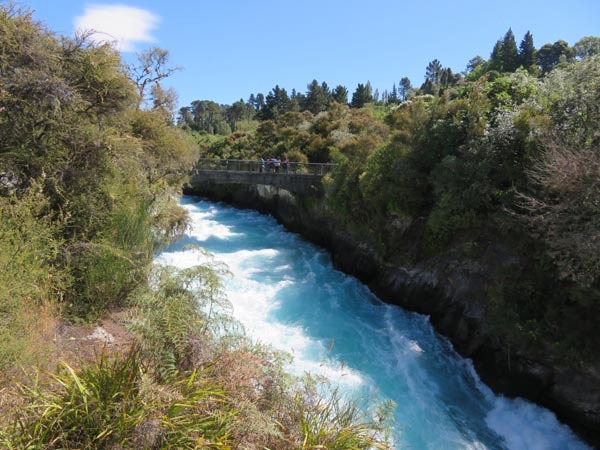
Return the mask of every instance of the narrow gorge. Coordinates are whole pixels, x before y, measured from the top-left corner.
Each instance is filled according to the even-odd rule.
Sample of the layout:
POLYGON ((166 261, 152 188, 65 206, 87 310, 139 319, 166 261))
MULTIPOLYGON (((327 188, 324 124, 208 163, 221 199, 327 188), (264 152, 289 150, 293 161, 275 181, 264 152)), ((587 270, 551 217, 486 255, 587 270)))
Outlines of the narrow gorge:
MULTIPOLYGON (((437 331, 449 339, 458 353, 471 360, 480 378, 496 392, 511 397, 522 397, 548 408, 591 444, 598 445, 600 441, 600 377, 598 371, 589 367, 584 370, 556 364, 544 348, 528 349, 509 347, 494 335, 487 318, 490 301, 490 287, 497 278, 502 276, 504 268, 523 263, 522 258, 513 254, 499 242, 489 241, 477 259, 470 259, 461 254, 446 253, 425 260, 402 264, 403 254, 384 256, 379 250, 374 236, 354 234, 328 211, 321 197, 306 195, 296 195, 276 187, 264 185, 219 185, 205 183, 186 187, 185 193, 195 195, 272 215, 289 230, 330 252, 334 265, 341 270, 356 277, 383 301, 429 316, 431 322, 437 331)), ((404 248, 415 238, 407 228, 404 248)))

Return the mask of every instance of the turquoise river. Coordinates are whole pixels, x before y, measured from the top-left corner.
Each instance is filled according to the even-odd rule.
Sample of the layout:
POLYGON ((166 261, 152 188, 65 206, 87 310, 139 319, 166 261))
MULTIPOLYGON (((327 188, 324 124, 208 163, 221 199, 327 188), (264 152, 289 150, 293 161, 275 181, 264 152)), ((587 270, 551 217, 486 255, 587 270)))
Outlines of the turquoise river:
POLYGON ((480 381, 470 362, 458 356, 447 340, 436 333, 425 316, 409 312, 382 302, 357 280, 336 270, 326 252, 304 241, 297 235, 288 232, 270 216, 184 196, 180 203, 190 212, 191 228, 182 240, 165 250, 158 258, 159 263, 188 267, 202 262, 202 253, 192 246, 203 247, 228 266, 233 276, 226 280, 226 290, 235 318, 241 322, 252 339, 291 353, 294 358, 289 370, 298 374, 308 372, 324 376, 350 394, 364 397, 376 393, 379 399, 392 399, 395 403, 394 445, 399 449, 477 449, 545 450, 588 449, 566 426, 558 422, 553 413, 521 399, 509 399, 496 395, 480 381))

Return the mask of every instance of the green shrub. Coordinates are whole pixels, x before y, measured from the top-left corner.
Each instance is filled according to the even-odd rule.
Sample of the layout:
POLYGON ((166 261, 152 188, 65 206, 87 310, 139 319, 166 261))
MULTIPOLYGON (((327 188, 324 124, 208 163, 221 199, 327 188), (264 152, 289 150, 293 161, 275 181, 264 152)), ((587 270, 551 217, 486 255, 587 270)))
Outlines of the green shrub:
POLYGON ((387 450, 391 449, 388 435, 390 423, 391 411, 394 405, 390 403, 383 403, 378 406, 377 411, 367 412, 365 405, 360 405, 358 400, 354 400, 346 397, 340 393, 339 389, 332 389, 326 384, 315 383, 315 380, 309 377, 304 380, 304 391, 296 396, 296 405, 298 409, 299 423, 302 442, 300 448, 304 450, 330 449, 343 450, 387 450))
POLYGON ((56 236, 60 230, 60 225, 44 214, 49 204, 40 191, 39 186, 35 185, 19 197, 0 197, 0 370, 7 368, 17 361, 23 364, 35 362, 38 356, 45 357, 44 353, 48 343, 47 338, 54 320, 52 316, 68 282, 68 275, 58 269, 56 262, 61 248, 61 242, 56 236))
POLYGON ((197 363, 196 358, 200 349, 212 347, 214 335, 220 333, 228 320, 226 313, 229 306, 223 293, 221 278, 226 272, 222 266, 208 264, 181 270, 177 270, 172 267, 156 266, 151 274, 148 285, 141 286, 132 296, 131 301, 133 308, 130 328, 140 336, 141 353, 148 359, 161 378, 165 379, 181 370, 191 369, 197 363))
POLYGON ((220 449, 229 449, 227 434, 228 423, 233 415, 226 403, 221 389, 209 383, 207 378, 194 371, 187 375, 162 386, 152 383, 144 374, 138 352, 133 350, 125 355, 117 355, 112 358, 103 353, 94 364, 84 367, 78 371, 65 363, 58 373, 50 375, 51 383, 45 384, 33 379, 30 386, 21 386, 23 393, 29 400, 27 408, 18 415, 14 424, 1 435, 6 449, 36 448, 51 449, 81 449, 118 448, 129 449, 152 448, 168 449, 172 448, 187 449, 203 448, 220 449))

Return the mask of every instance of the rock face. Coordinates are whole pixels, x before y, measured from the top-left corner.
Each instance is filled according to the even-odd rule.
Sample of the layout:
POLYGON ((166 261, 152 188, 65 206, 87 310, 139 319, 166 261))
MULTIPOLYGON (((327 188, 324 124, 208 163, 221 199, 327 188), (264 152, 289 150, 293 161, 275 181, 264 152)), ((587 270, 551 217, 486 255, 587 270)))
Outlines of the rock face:
POLYGON ((520 257, 511 254, 499 244, 491 242, 475 259, 468 259, 462 254, 448 254, 429 258, 406 267, 386 259, 368 237, 357 238, 350 233, 325 210, 318 199, 292 195, 287 191, 271 186, 220 185, 206 184, 184 189, 184 193, 202 195, 214 201, 220 201, 270 214, 291 231, 299 233, 306 239, 330 251, 335 265, 341 270, 355 276, 363 282, 382 300, 416 312, 427 314, 436 330, 450 339, 457 351, 465 357, 471 358, 482 380, 498 393, 513 397, 523 397, 553 410, 561 421, 569 425, 591 445, 600 447, 600 369, 563 367, 555 362, 544 349, 529 350, 509 348, 492 335, 486 318, 489 301, 489 284, 501 268, 521 264, 520 257))

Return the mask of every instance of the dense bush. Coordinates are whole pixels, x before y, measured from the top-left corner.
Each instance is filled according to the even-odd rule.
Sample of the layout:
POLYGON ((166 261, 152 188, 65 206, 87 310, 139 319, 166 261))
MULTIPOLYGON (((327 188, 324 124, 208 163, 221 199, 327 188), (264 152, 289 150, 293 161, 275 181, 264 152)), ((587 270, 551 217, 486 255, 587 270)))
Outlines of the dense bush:
MULTIPOLYGON (((18 277, 7 278, 5 286, 15 304, 39 303, 42 298, 52 302, 72 317, 94 317, 112 305, 119 304, 145 277, 156 246, 181 230, 182 218, 175 215, 167 221, 164 211, 175 212, 169 196, 181 187, 182 177, 197 158, 197 149, 183 131, 169 124, 163 109, 141 110, 136 87, 125 72, 119 54, 109 46, 94 44, 84 36, 72 39, 57 37, 33 20, 29 12, 13 6, 1 6, 0 11, 0 33, 4 55, 0 64, 0 132, 3 137, 0 147, 0 196, 5 212, 2 217, 8 229, 38 234, 28 240, 34 244, 39 268, 48 272, 44 286, 33 295, 21 291, 22 280, 18 277), (34 198, 37 203, 28 217, 18 212, 34 198)), ((12 321, 14 317, 1 306, 2 320, 12 321)), ((10 246, 12 239, 3 234, 0 239, 10 246)))

